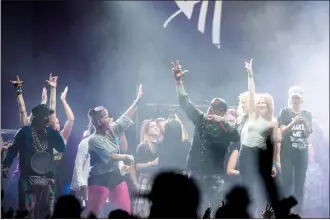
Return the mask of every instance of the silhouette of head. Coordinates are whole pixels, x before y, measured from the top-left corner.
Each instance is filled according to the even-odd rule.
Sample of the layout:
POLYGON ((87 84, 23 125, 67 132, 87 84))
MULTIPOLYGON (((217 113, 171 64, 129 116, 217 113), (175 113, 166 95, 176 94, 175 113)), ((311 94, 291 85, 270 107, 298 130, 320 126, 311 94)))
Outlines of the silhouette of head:
POLYGON ((130 219, 131 217, 128 212, 125 211, 120 209, 116 209, 116 210, 111 211, 108 216, 109 219, 130 219))
POLYGON ((166 172, 158 175, 155 179, 150 194, 145 195, 152 203, 150 214, 149 218, 197 218, 198 207, 200 200, 200 193, 198 188, 194 181, 186 176, 172 172, 166 172))
POLYGON ((216 212, 216 219, 225 218, 240 218, 249 219, 250 217, 248 213, 248 207, 250 202, 248 193, 246 189, 244 187, 236 186, 237 187, 233 187, 231 191, 227 194, 226 198, 227 202, 224 206, 220 207, 216 212))
POLYGON ((65 196, 61 196, 57 201, 55 206, 53 218, 61 219, 65 218, 70 219, 77 219, 81 218, 82 207, 81 206, 80 202, 75 196, 71 195, 63 195, 65 196))

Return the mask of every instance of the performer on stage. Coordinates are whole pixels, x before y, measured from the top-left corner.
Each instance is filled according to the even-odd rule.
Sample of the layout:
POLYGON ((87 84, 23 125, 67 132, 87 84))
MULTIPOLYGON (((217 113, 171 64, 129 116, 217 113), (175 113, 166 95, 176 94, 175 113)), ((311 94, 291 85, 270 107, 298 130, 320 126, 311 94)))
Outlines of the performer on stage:
MULTIPOLYGON (((136 169, 139 174, 138 183, 138 189, 139 193, 149 193, 154 175, 158 169, 158 151, 159 141, 162 136, 160 128, 157 124, 156 120, 149 119, 142 122, 141 128, 140 143, 137 149, 136 158, 135 156, 136 169)), ((143 218, 148 218, 149 215, 150 205, 149 201, 143 198, 137 198, 134 202, 134 215, 143 218)))
MULTIPOLYGON (((67 142, 71 134, 72 129, 74 124, 74 115, 69 105, 66 100, 67 93, 68 91, 68 87, 65 88, 60 97, 66 114, 67 120, 62 130, 60 132, 60 124, 58 119, 56 115, 56 96, 57 80, 58 76, 53 77, 51 73, 47 81, 51 88, 50 91, 51 91, 50 98, 50 103, 49 108, 55 113, 50 116, 50 125, 55 129, 59 131, 64 141, 65 145, 67 145, 67 142)), ((56 177, 55 194, 56 198, 62 195, 64 191, 65 180, 65 172, 61 171, 63 169, 62 165, 62 161, 63 154, 54 150, 55 168, 55 179, 56 177)), ((47 97, 46 101, 47 103, 47 97)), ((47 92, 46 95, 47 96, 47 92)))
POLYGON ((109 118, 107 110, 103 107, 97 107, 89 111, 89 116, 91 121, 95 128, 95 133, 90 137, 89 144, 90 163, 91 165, 90 176, 88 182, 88 200, 86 210, 87 214, 92 212, 98 216, 103 208, 108 198, 116 208, 124 210, 130 213, 131 211, 129 194, 126 182, 124 180, 120 172, 118 162, 123 160, 127 160, 133 163, 134 159, 132 155, 120 154, 120 147, 117 142, 116 138, 122 135, 133 123, 131 119, 136 111, 139 103, 143 95, 142 89, 142 85, 140 85, 137 97, 133 104, 119 119, 114 122, 109 118))
MULTIPOLYGON (((256 94, 253 76, 252 65, 252 59, 249 63, 245 63, 248 75, 248 81, 249 105, 248 112, 249 116, 246 124, 247 128, 244 140, 242 140, 242 146, 240 150, 239 161, 239 170, 242 183, 249 191, 252 198, 254 199, 253 206, 251 206, 252 215, 258 218, 261 214, 261 212, 265 204, 264 195, 261 193, 260 188, 259 173, 258 163, 259 159, 260 151, 266 150, 266 141, 269 136, 271 136, 273 141, 277 142, 277 121, 274 117, 274 105, 272 97, 268 94, 256 94)), ((269 174, 275 177, 276 173, 275 163, 276 159, 276 147, 274 147, 273 162, 272 172, 269 174)))
MULTIPOLYGON (((14 210, 18 210, 18 190, 17 192, 18 186, 18 182, 20 175, 19 163, 15 163, 17 161, 19 161, 19 155, 15 159, 14 165, 15 164, 17 164, 16 168, 13 173, 13 174, 8 176, 9 179, 6 185, 5 190, 5 196, 3 202, 3 206, 6 210, 10 208, 14 210)), ((17 99, 18 107, 20 114, 20 118, 21 128, 30 124, 30 118, 27 113, 23 96, 23 81, 20 80, 19 76, 16 76, 16 80, 11 81, 11 83, 15 86, 17 95, 17 99)), ((46 88, 43 88, 42 95, 42 104, 46 104, 47 102, 47 92, 46 88)))
POLYGON ((89 147, 88 143, 90 135, 91 135, 95 132, 94 126, 90 123, 87 130, 83 133, 83 138, 78 146, 77 154, 76 155, 74 169, 71 183, 70 187, 72 192, 81 202, 82 205, 84 200, 86 203, 87 193, 88 178, 90 170, 90 156, 88 152, 89 147))
POLYGON ((294 86, 289 89, 289 107, 281 109, 279 116, 279 125, 282 132, 281 153, 281 165, 284 196, 292 195, 292 188, 294 188, 293 194, 298 201, 297 210, 298 214, 301 213, 302 209, 304 193, 304 187, 308 162, 308 139, 312 131, 312 115, 310 111, 300 109, 303 102, 303 91, 301 87, 294 86))
POLYGON ((186 172, 186 161, 189 151, 191 145, 190 141, 186 139, 186 135, 184 131, 184 127, 178 117, 176 115, 167 121, 165 125, 163 142, 160 144, 159 155, 159 161, 158 168, 161 172, 171 170, 178 171, 184 173, 186 172))
POLYGON ((193 177, 199 180, 200 186, 206 196, 204 203, 204 211, 210 204, 214 211, 216 210, 223 199, 223 184, 224 162, 226 152, 230 142, 235 142, 239 141, 239 135, 237 131, 230 123, 225 120, 225 115, 229 106, 227 104, 223 99, 215 98, 211 101, 210 105, 206 114, 197 109, 189 100, 183 86, 182 78, 184 74, 178 60, 176 63, 172 63, 174 75, 177 85, 177 90, 180 106, 185 112, 187 116, 193 123, 195 127, 194 137, 188 158, 187 165, 193 177))
MULTIPOLYGON (((48 126, 49 122, 49 118, 52 113, 45 104, 41 104, 32 109, 32 114, 31 125, 25 126, 18 131, 14 139, 13 144, 9 149, 3 164, 2 172, 4 177, 6 177, 13 160, 19 152, 20 168, 19 189, 19 210, 29 210, 29 218, 44 218, 48 215, 51 216, 52 214, 54 203, 54 179, 53 168, 54 164, 53 149, 55 149, 59 152, 64 152, 65 146, 63 140, 58 131, 54 130, 48 126)), ((22 92, 18 88, 17 93, 22 92)))

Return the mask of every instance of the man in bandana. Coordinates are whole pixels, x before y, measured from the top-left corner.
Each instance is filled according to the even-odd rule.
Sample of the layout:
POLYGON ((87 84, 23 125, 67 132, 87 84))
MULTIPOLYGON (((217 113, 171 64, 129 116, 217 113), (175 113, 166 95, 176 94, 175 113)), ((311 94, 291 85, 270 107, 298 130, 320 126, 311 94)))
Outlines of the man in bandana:
POLYGON ((54 164, 53 149, 59 152, 64 152, 65 148, 65 145, 58 131, 54 130, 48 126, 49 122, 49 117, 52 113, 45 104, 41 104, 32 109, 32 116, 30 125, 22 127, 16 134, 12 145, 9 149, 7 154, 4 160, 2 169, 3 177, 7 177, 9 169, 18 153, 19 152, 20 176, 18 184, 19 198, 19 210, 25 210, 29 211, 29 218, 44 218, 52 215, 54 203, 54 176, 53 172, 54 164))
POLYGON ((215 98, 211 101, 210 105, 206 114, 197 109, 189 100, 183 86, 182 77, 186 71, 182 71, 178 60, 176 63, 172 63, 173 68, 172 68, 177 85, 177 93, 179 100, 180 106, 185 112, 187 116, 193 123, 195 127, 194 132, 194 136, 191 148, 188 156, 187 165, 193 177, 197 179, 205 197, 203 204, 205 211, 205 207, 210 205, 213 210, 217 209, 223 199, 223 187, 224 161, 226 152, 230 142, 239 142, 239 135, 237 131, 226 119, 226 115, 228 107, 227 103, 223 99, 215 98))

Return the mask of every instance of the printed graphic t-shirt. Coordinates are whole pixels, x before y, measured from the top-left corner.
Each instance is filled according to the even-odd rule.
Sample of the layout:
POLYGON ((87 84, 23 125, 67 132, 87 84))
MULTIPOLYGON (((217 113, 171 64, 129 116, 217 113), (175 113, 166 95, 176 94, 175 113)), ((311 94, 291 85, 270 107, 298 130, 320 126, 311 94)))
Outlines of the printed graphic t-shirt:
MULTIPOLYGON (((282 142, 283 149, 288 149, 292 148, 302 150, 308 149, 308 140, 304 133, 304 132, 306 128, 304 123, 302 122, 296 122, 298 123, 294 124, 287 133, 283 135, 282 142)), ((285 125, 285 126, 291 123, 298 114, 293 112, 290 108, 283 108, 280 112, 280 117, 279 115, 278 121, 279 127, 285 125)), ((308 123, 311 128, 312 119, 312 116, 310 112, 306 110, 302 110, 300 113, 301 117, 304 117, 308 123)))

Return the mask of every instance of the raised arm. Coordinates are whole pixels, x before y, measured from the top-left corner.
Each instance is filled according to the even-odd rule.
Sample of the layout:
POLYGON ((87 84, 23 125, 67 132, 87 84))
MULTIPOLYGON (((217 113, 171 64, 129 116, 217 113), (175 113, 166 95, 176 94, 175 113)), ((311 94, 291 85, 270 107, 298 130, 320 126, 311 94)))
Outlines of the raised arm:
POLYGON ((189 135, 185 127, 179 117, 175 114, 174 115, 174 119, 180 122, 182 130, 182 141, 187 140, 189 140, 189 135))
POLYGON ((20 115, 21 127, 28 125, 28 118, 26 109, 25 104, 22 93, 22 85, 23 81, 20 81, 19 76, 16 76, 16 81, 11 81, 14 85, 16 89, 17 98, 18 108, 19 106, 20 115))
POLYGON ((58 77, 57 76, 53 77, 52 74, 53 73, 50 73, 49 78, 49 80, 46 80, 50 86, 51 87, 50 98, 50 107, 49 105, 50 110, 54 111, 55 117, 56 115, 56 93, 57 81, 58 77))
POLYGON ((255 87, 253 75, 252 66, 252 58, 249 63, 245 62, 245 68, 247 69, 248 77, 248 84, 249 102, 249 112, 250 114, 255 112, 256 108, 255 97, 255 87))
POLYGON ((48 100, 47 91, 48 90, 44 87, 42 91, 42 100, 41 104, 45 104, 46 105, 48 100))
POLYGON ((179 100, 180 107, 183 109, 189 119, 190 120, 195 124, 197 123, 199 119, 203 116, 203 113, 199 110, 192 104, 188 98, 184 88, 183 85, 182 78, 187 70, 183 71, 179 62, 180 61, 176 61, 176 63, 172 63, 172 68, 176 81, 177 87, 176 87, 179 100))
POLYGON ((120 118, 115 121, 111 126, 116 136, 121 136, 133 123, 131 120, 138 108, 138 105, 143 96, 142 84, 141 86, 140 84, 136 100, 133 103, 120 118))
POLYGON ((74 121, 74 115, 69 105, 66 100, 67 93, 68 91, 68 87, 66 87, 64 91, 61 95, 61 100, 64 107, 65 112, 66 114, 67 120, 62 131, 61 132, 62 136, 65 140, 66 142, 69 138, 73 127, 74 121))

